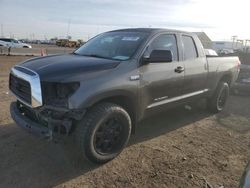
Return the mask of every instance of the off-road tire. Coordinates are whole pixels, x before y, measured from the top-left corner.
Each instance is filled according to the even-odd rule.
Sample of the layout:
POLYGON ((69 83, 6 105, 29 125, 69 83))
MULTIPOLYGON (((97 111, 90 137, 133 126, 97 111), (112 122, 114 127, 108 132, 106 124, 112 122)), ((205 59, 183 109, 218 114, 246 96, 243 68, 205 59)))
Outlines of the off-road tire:
MULTIPOLYGON (((80 150, 81 155, 86 158, 92 162, 97 163, 104 163, 109 161, 119 155, 128 142, 130 137, 131 131, 131 120, 129 114, 121 107, 115 104, 111 103, 100 103, 90 109, 87 113, 82 120, 77 123, 75 131, 75 140, 77 145, 80 150), (120 121, 120 125, 122 132, 120 138, 118 139, 122 141, 117 144, 117 149, 109 153, 99 153, 96 148, 95 142, 96 134, 100 127, 101 126, 106 125, 105 121, 108 121, 109 118, 116 118, 120 121)), ((101 130, 103 129, 105 128, 101 128, 101 130)))
POLYGON ((229 96, 229 87, 228 83, 224 82, 219 82, 219 83, 212 97, 208 98, 207 103, 207 107, 209 111, 213 113, 217 113, 223 110, 224 107, 229 96), (220 103, 221 97, 223 97, 223 101, 221 105, 220 103))

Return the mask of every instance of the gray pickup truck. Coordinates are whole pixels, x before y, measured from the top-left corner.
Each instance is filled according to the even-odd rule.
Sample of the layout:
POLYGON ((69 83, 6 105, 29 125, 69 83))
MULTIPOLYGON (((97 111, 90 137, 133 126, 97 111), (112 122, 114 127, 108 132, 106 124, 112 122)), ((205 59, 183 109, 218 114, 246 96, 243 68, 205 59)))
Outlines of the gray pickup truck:
POLYGON ((126 145, 130 137, 131 133, 135 133, 136 127, 141 120, 164 109, 170 108, 203 97, 207 99, 207 108, 213 112, 218 112, 222 110, 228 97, 230 88, 238 77, 240 62, 238 57, 206 57, 203 47, 197 36, 191 33, 173 30, 145 28, 127 29, 111 31, 96 36, 71 54, 57 55, 36 58, 20 63, 12 68, 9 79, 9 88, 18 100, 11 103, 10 108, 12 117, 17 124, 31 132, 51 138, 58 135, 73 136, 80 152, 92 162, 101 163, 107 162, 117 156, 126 145))

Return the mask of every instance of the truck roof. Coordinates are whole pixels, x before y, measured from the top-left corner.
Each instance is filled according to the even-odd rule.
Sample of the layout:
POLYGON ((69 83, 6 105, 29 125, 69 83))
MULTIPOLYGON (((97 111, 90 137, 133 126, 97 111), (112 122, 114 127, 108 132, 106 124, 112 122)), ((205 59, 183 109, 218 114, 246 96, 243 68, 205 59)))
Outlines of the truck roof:
POLYGON ((194 33, 190 32, 183 31, 171 29, 154 28, 129 28, 127 29, 122 29, 110 31, 111 32, 118 32, 116 31, 123 32, 141 32, 155 34, 153 33, 169 32, 182 33, 186 34, 184 33, 191 35, 195 35, 194 33))

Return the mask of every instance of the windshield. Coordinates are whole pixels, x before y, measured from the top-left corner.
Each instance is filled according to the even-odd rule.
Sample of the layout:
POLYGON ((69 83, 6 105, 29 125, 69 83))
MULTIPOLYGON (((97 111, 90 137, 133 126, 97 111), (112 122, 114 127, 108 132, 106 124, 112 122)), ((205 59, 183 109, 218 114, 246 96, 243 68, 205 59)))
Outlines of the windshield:
POLYGON ((94 38, 89 41, 84 45, 75 51, 74 53, 79 55, 97 57, 124 61, 130 59, 142 43, 146 37, 147 33, 137 32, 108 32, 110 33, 105 33, 98 36, 94 38))

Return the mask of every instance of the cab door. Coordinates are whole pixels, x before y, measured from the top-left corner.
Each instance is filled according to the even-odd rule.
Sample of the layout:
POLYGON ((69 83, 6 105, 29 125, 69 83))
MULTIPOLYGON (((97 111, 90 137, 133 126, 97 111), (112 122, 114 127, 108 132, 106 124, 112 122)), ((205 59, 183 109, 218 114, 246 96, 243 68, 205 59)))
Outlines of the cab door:
POLYGON ((150 62, 139 67, 140 77, 141 75, 140 82, 140 86, 139 92, 140 104, 142 111, 147 112, 147 111, 152 112, 158 107, 162 107, 167 105, 174 99, 181 95, 182 91, 183 84, 184 78, 184 65, 182 61, 179 61, 178 45, 177 36, 174 34, 161 34, 155 38, 149 44, 144 54, 150 54, 154 50, 169 50, 172 52, 173 62, 150 62))
POLYGON ((183 88, 183 95, 190 95, 188 96, 198 95, 203 93, 207 91, 207 82, 208 70, 207 61, 204 52, 200 50, 203 49, 203 48, 198 38, 193 37, 195 36, 187 35, 182 35, 181 38, 183 45, 183 61, 185 68, 185 76, 183 88))

